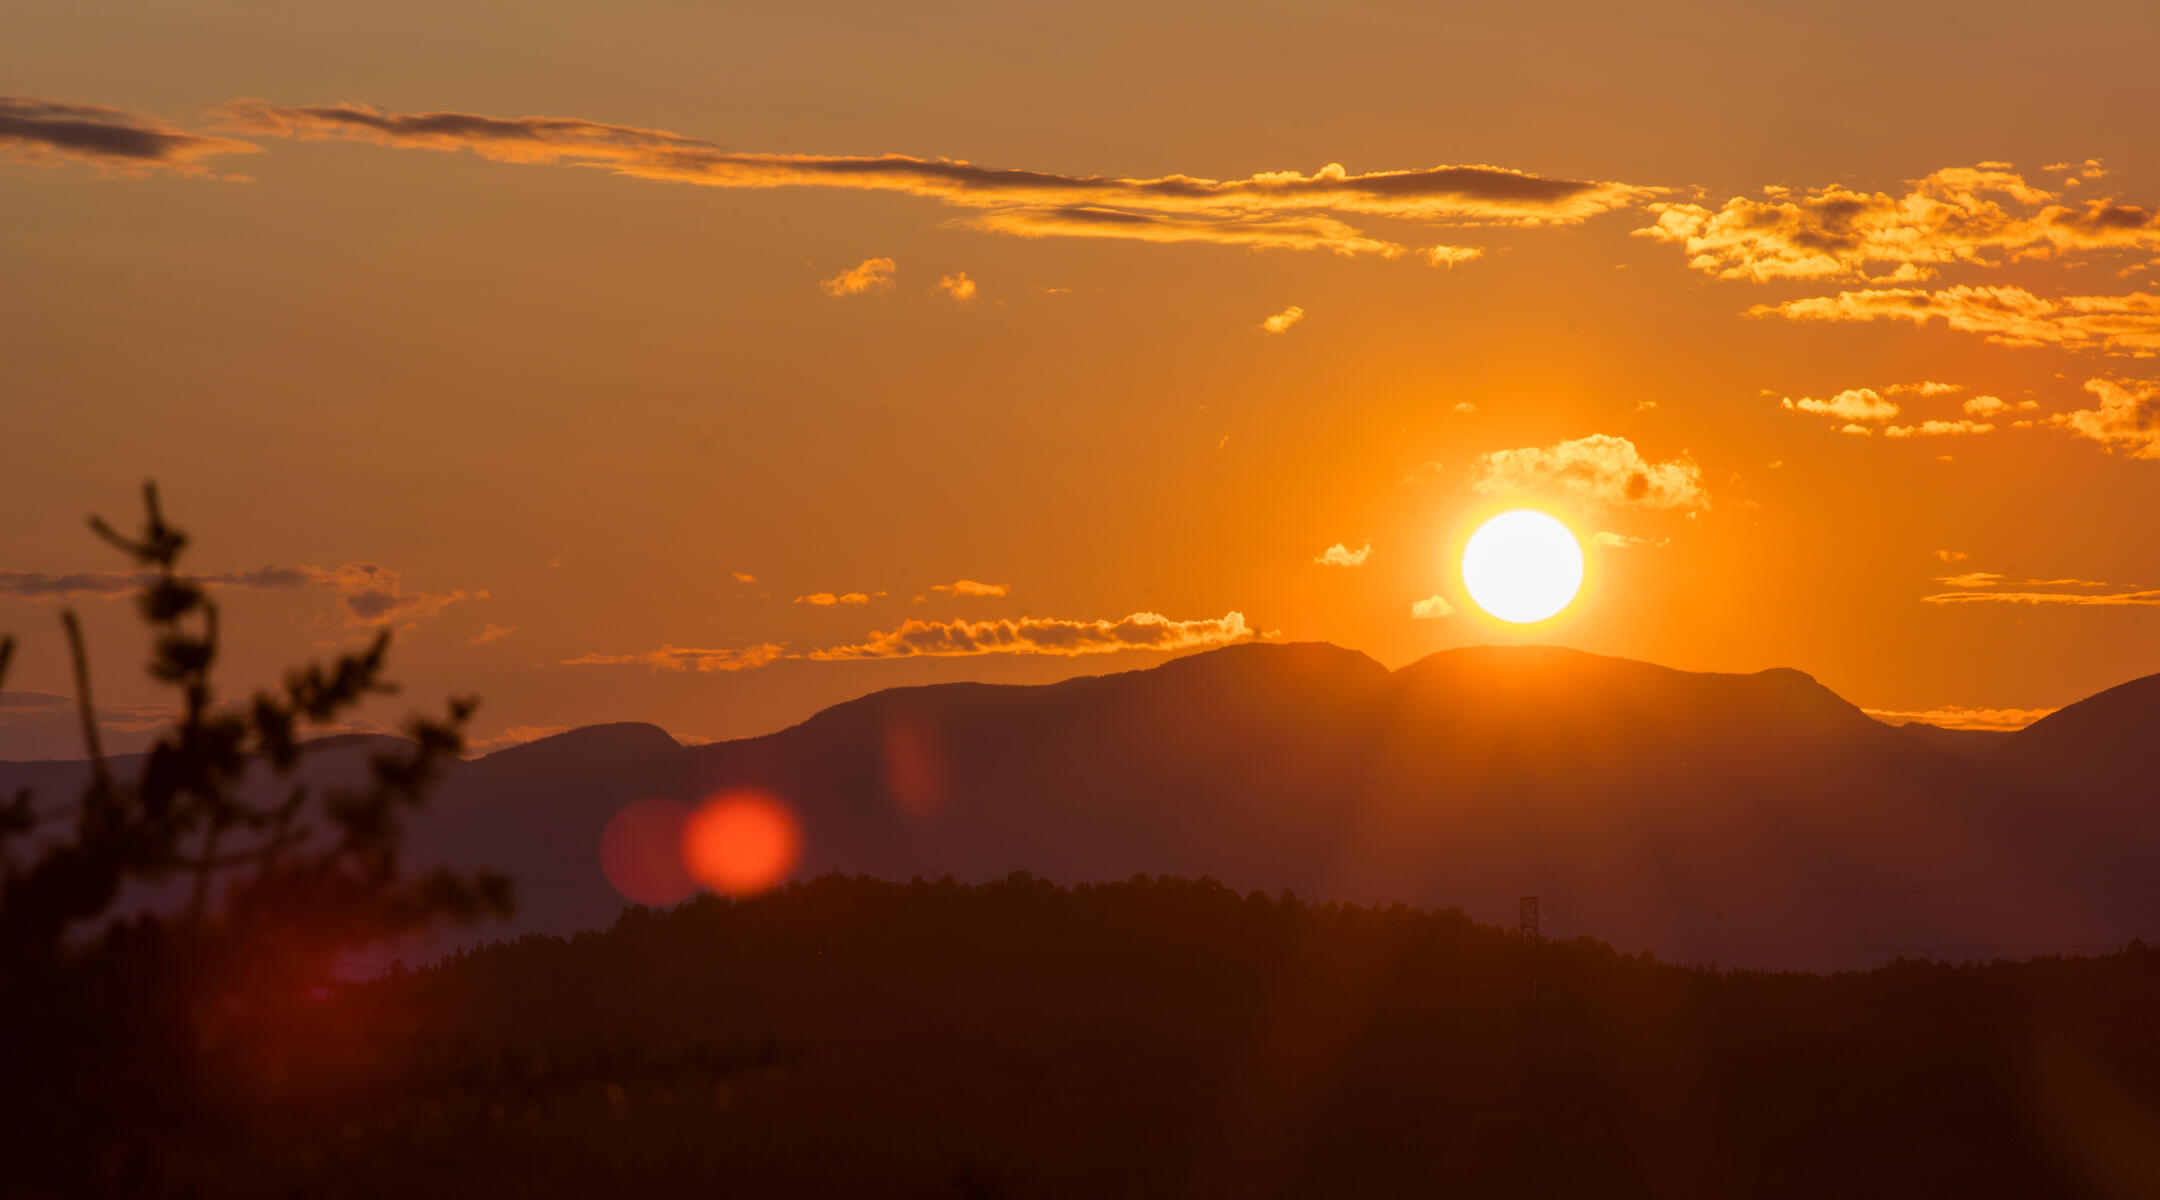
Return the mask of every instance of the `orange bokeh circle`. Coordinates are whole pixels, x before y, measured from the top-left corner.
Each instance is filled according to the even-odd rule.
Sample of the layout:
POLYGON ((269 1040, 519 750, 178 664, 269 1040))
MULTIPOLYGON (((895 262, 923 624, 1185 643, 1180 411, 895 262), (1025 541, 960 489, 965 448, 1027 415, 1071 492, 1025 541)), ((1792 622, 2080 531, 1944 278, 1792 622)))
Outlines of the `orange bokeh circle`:
POLYGON ((703 802, 684 823, 681 836, 681 863, 693 879, 714 891, 737 896, 754 894, 777 885, 793 870, 802 852, 801 824, 787 804, 763 792, 741 789, 719 793, 703 802))

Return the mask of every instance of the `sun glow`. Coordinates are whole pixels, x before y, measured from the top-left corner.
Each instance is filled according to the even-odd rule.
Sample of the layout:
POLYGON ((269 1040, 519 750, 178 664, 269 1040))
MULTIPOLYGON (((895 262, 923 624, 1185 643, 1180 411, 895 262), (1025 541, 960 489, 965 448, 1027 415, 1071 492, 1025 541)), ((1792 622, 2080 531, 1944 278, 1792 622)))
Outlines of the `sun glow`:
POLYGON ((1585 561, 1580 543, 1566 525, 1547 513, 1523 508, 1503 513, 1486 521, 1472 535, 1464 549, 1461 566, 1465 590, 1481 610, 1501 620, 1522 625, 1548 619, 1565 609, 1578 594, 1584 577, 1585 561))

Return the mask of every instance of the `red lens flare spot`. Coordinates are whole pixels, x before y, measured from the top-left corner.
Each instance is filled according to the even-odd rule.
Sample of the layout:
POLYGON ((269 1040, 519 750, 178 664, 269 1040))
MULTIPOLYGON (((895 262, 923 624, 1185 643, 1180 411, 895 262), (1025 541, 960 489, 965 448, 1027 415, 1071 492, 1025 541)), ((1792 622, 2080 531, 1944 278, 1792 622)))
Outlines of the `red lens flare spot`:
POLYGON ((747 790, 722 792, 701 804, 682 827, 681 862, 694 880, 716 891, 741 897, 769 889, 783 880, 799 861, 803 839, 799 822, 787 805, 765 793, 747 790))
POLYGON ((674 799, 645 799, 624 806, 609 821, 601 835, 599 852, 602 870, 611 885, 628 900, 641 905, 664 908, 680 902, 696 892, 697 883, 686 870, 680 842, 691 810, 674 799))
POLYGON ((945 758, 938 740, 930 729, 922 723, 902 718, 895 721, 885 729, 882 748, 887 789, 895 804, 907 815, 919 821, 929 821, 942 814, 947 805, 949 793, 945 758))

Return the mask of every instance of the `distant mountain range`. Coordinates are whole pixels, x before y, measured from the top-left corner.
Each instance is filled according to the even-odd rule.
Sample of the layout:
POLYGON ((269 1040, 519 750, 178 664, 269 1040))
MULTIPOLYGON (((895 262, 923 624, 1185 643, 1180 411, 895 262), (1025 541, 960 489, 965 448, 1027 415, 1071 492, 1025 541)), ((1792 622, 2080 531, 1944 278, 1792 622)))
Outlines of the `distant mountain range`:
MULTIPOLYGON (((1310 898, 1458 906, 1480 920, 1514 923, 1518 896, 1539 895, 1547 936, 1589 935, 1666 958, 1812 968, 1873 963, 1897 955, 2022 957, 2160 938, 2160 675, 2111 688, 2014 734, 1980 735, 1878 722, 1799 671, 1697 674, 1553 647, 1480 647, 1441 652, 1392 673, 1365 655, 1324 644, 1247 644, 1174 660, 1153 668, 1037 686, 949 684, 878 691, 770 735, 690 748, 642 723, 590 726, 459 764, 411 833, 412 861, 503 868, 520 883, 518 931, 566 932, 609 924, 624 904, 600 872, 600 831, 622 805, 653 796, 695 800, 730 787, 758 787, 794 807, 806 832, 800 876, 832 872, 981 879, 1023 869, 1066 882, 1124 878, 1136 873, 1211 875, 1239 888, 1291 889, 1310 898)), ((62 795, 82 777, 79 763, 0 764, 0 785, 62 795)), ((361 770, 371 738, 325 747, 311 771, 361 770)))

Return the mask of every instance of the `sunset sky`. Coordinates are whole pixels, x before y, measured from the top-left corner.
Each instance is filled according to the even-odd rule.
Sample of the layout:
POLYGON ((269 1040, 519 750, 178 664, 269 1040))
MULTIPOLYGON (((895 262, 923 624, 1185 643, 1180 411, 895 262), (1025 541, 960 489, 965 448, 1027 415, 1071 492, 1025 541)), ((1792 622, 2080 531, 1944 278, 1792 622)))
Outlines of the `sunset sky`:
POLYGON ((404 694, 375 715, 477 691, 483 744, 604 720, 646 720, 698 740, 765 732, 876 688, 960 679, 1029 682, 1151 665, 1168 653, 1254 637, 1337 642, 1397 667, 1454 645, 1542 640, 1699 671, 1797 667, 1869 710, 2006 726, 2160 667, 2160 159, 2150 87, 2160 13, 2143 0, 2058 12, 2030 4, 1600 5, 1172 5, 205 2, 30 1, 0 31, 0 624, 23 639, 10 690, 71 693, 58 609, 83 613, 104 702, 154 706, 121 561, 83 526, 90 511, 133 525, 140 481, 154 476, 228 616, 230 690, 391 625, 404 694), (1455 563, 1479 519, 1524 504, 1556 513, 1585 540, 1589 582, 1560 618, 1519 629, 1476 612, 1455 563))

